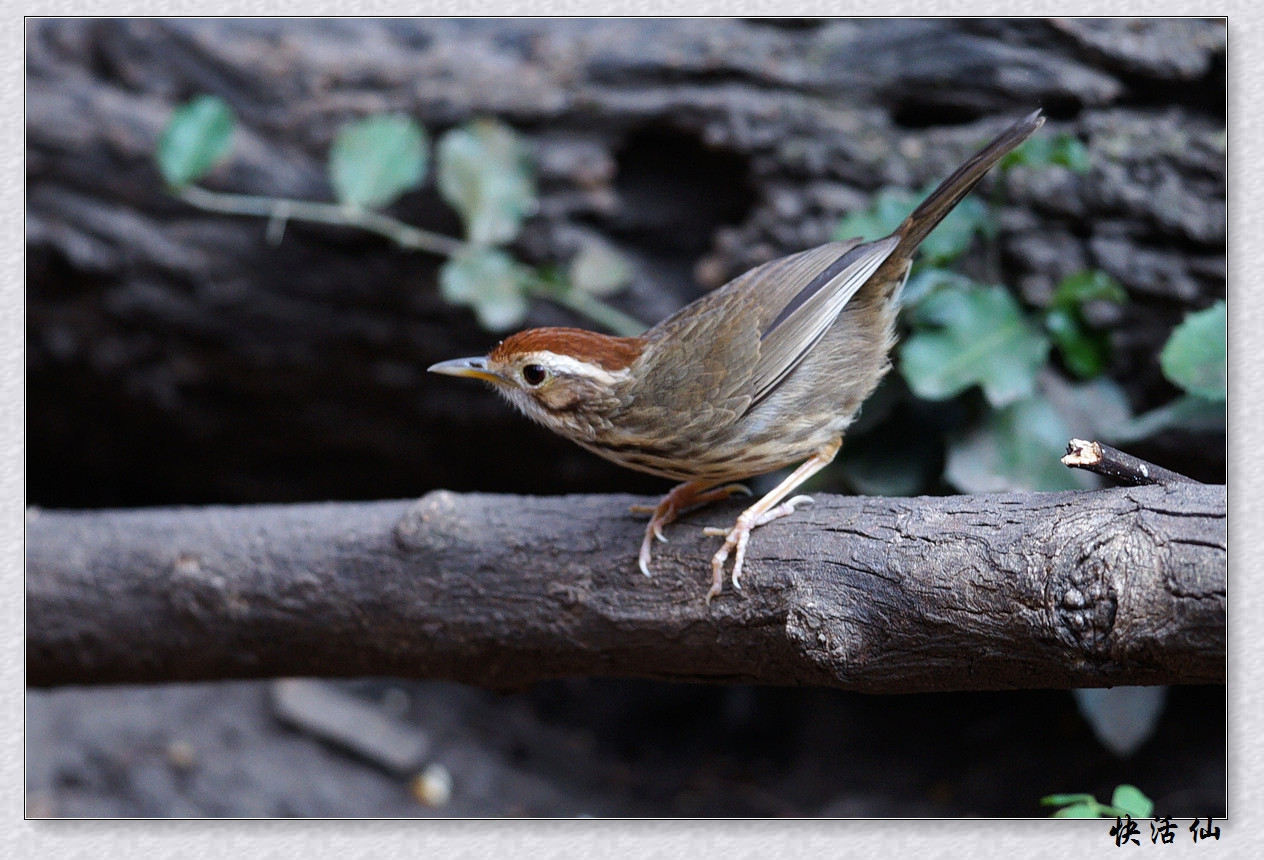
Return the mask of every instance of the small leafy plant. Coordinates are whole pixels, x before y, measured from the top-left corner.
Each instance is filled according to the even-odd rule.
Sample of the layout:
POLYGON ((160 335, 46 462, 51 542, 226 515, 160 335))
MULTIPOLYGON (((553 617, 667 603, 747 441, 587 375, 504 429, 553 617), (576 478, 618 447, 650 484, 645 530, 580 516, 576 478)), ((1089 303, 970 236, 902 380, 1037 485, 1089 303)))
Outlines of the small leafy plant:
MULTIPOLYGON (((975 198, 966 198, 925 241, 903 294, 907 332, 895 359, 906 392, 877 405, 919 416, 917 401, 956 404, 952 409, 938 408, 938 414, 956 416, 947 428, 942 477, 962 492, 1071 489, 1088 485, 1093 477, 1061 466, 1056 455, 1071 435, 1101 435, 1124 443, 1170 427, 1208 429, 1224 425, 1224 302, 1191 316, 1175 330, 1160 359, 1165 376, 1187 393, 1172 404, 1135 418, 1119 385, 1104 375, 1111 355, 1108 337, 1091 326, 1084 308, 1094 302, 1123 303, 1128 299, 1121 285, 1103 271, 1081 271, 1058 283, 1046 308, 1027 311, 1004 286, 979 283, 947 269, 978 236, 991 237, 996 230, 988 207, 975 198)), ((844 472, 866 492, 895 493, 928 489, 937 476, 934 444, 906 446, 907 455, 885 467, 871 460, 890 457, 886 446, 861 439, 844 448, 844 472)), ((877 239, 893 231, 924 195, 884 188, 868 208, 841 219, 834 237, 877 239)), ((1001 160, 1000 168, 1089 170, 1089 155, 1081 142, 1066 134, 1033 138, 1001 160)), ((886 385, 901 392, 899 382, 886 385)))
POLYGON ((999 165, 1000 169, 1004 171, 1016 166, 1026 166, 1040 169, 1056 166, 1064 167, 1076 173, 1087 173, 1092 166, 1087 149, 1082 142, 1072 134, 1064 132, 1052 135, 1042 135, 1030 138, 1021 146, 1004 156, 999 165))
POLYGON ((465 238, 458 239, 408 225, 380 211, 426 182, 432 156, 428 132, 411 117, 399 114, 370 116, 344 125, 335 136, 328 157, 328 174, 336 203, 213 192, 195 184, 229 155, 236 121, 230 107, 220 98, 203 94, 174 111, 158 143, 155 161, 171 192, 187 202, 206 210, 268 218, 268 240, 279 242, 288 221, 299 220, 351 226, 377 233, 405 248, 446 256, 439 277, 441 293, 451 303, 470 306, 483 327, 497 332, 521 325, 533 296, 569 307, 617 334, 639 334, 646 326, 602 301, 631 281, 632 269, 609 245, 595 240, 586 243, 565 268, 535 269, 516 260, 507 249, 538 205, 535 182, 527 148, 509 127, 492 119, 479 119, 444 132, 435 148, 435 183, 440 196, 461 216, 465 238))
POLYGON ((1153 815, 1154 803, 1136 787, 1128 784, 1121 784, 1115 788, 1109 805, 1098 802, 1094 795, 1082 793, 1056 794, 1043 797, 1040 801, 1041 805, 1060 807, 1050 816, 1056 818, 1122 818, 1126 815, 1134 819, 1146 819, 1153 815))

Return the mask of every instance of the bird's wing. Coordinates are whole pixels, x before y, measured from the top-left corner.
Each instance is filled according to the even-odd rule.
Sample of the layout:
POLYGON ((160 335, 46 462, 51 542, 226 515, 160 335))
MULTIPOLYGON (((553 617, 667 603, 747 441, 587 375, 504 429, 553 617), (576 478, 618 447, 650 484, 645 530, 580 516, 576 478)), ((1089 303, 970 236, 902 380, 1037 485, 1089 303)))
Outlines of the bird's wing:
POLYGON ((775 390, 778 384, 792 372, 833 324, 847 303, 883 263, 899 243, 898 237, 889 237, 879 241, 856 245, 847 243, 827 245, 785 259, 776 274, 778 289, 788 294, 788 300, 763 327, 760 336, 759 354, 747 386, 751 398, 747 412, 775 390))
POLYGON ((769 395, 832 324, 844 306, 894 248, 895 239, 862 245, 859 240, 835 242, 762 264, 693 303, 649 331, 649 345, 635 369, 640 382, 634 393, 636 408, 620 418, 631 429, 660 432, 670 426, 681 436, 696 436, 725 428, 748 412, 757 399, 769 395), (663 349, 672 350, 672 360, 664 359, 663 349))

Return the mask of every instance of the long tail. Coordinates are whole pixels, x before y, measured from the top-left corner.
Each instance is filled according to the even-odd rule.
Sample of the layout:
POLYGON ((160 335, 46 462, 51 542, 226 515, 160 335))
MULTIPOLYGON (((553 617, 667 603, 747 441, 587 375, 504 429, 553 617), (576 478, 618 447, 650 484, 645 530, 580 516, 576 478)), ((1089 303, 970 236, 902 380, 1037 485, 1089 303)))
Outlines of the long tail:
POLYGON ((901 241, 885 264, 889 265, 894 261, 901 264, 910 261, 919 245, 939 223, 973 188, 994 165, 1033 134, 1045 121, 1039 109, 1012 125, 962 165, 946 179, 914 210, 895 232, 901 241))

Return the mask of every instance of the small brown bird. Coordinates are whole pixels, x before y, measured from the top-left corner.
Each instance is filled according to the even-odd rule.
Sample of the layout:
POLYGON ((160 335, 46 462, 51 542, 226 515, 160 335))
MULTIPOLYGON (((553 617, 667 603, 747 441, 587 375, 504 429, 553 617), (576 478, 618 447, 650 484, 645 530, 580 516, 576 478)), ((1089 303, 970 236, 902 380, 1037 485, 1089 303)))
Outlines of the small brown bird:
POLYGON ((858 239, 834 242, 760 265, 687 306, 639 337, 616 337, 570 328, 541 328, 521 332, 502 341, 487 356, 446 361, 428 368, 432 372, 487 380, 526 415, 602 457, 631 468, 681 481, 652 511, 640 552, 639 567, 647 576, 653 539, 665 540, 661 529, 685 510, 749 490, 734 482, 801 462, 787 478, 739 516, 732 529, 706 529, 726 540, 712 560, 712 582, 705 601, 721 592, 725 562, 734 553, 732 583, 737 589, 751 530, 787 514, 811 498, 789 494, 834 459, 844 432, 889 367, 888 353, 894 342, 899 293, 919 244, 997 162, 1036 131, 1044 121, 1039 109, 1010 127, 948 177, 889 237, 865 244, 858 239))

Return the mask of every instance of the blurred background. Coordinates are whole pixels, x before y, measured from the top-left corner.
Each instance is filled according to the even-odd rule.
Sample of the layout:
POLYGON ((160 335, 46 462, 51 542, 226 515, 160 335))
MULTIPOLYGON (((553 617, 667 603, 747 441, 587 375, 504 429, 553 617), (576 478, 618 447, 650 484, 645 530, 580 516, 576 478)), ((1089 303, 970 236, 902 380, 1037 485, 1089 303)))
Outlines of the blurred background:
MULTIPOLYGON (((437 360, 480 353, 515 327, 562 324, 631 333, 762 261, 839 237, 884 235, 942 178, 1002 126, 1040 106, 1050 119, 1038 137, 1005 161, 928 241, 906 291, 903 343, 834 466, 812 484, 818 491, 892 495, 1094 486, 1057 462, 1069 437, 1096 438, 1203 481, 1224 483, 1225 23, 1220 20, 144 20, 27 20, 27 503, 53 509, 418 497, 431 489, 523 493, 664 492, 670 484, 612 466, 521 418, 489 392, 424 373, 437 360), (962 347, 999 331, 996 347, 964 360, 962 347)), ((574 679, 508 693, 391 678, 314 684, 250 682, 27 692, 29 815, 646 815, 1039 816, 1042 795, 1138 786, 1165 816, 1224 815, 1225 689, 1195 687, 1098 697, 1036 691, 873 697, 836 691, 574 679)))

